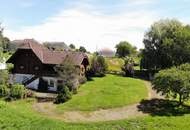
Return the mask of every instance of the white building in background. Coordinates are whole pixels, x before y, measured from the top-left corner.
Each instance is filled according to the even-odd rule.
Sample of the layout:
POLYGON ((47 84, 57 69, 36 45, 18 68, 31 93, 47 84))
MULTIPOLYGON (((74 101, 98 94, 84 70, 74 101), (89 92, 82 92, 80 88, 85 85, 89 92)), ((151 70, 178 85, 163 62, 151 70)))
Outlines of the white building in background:
POLYGON ((100 50, 99 49, 98 53, 103 56, 106 57, 114 57, 115 56, 115 52, 112 50, 108 48, 104 48, 100 50))
POLYGON ((2 62, 0 62, 0 70, 6 69, 6 62, 5 64, 6 60, 4 57, 2 62))

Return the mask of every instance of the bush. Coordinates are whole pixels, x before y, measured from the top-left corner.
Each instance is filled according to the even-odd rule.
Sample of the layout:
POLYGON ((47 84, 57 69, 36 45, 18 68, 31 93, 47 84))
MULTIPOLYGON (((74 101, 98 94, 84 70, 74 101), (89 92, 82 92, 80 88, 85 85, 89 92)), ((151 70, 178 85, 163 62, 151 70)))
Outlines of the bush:
POLYGON ((125 76, 128 76, 133 77, 134 75, 134 62, 133 58, 127 57, 126 56, 124 60, 126 62, 124 64, 121 68, 124 73, 125 71, 125 76))
POLYGON ((59 90, 60 90, 57 97, 56 98, 55 102, 56 104, 63 103, 67 101, 72 98, 72 96, 71 92, 70 92, 68 87, 66 86, 59 86, 59 90))
POLYGON ((7 86, 8 82, 8 74, 7 70, 0 70, 0 84, 6 84, 7 86))
POLYGON ((82 84, 86 83, 87 79, 85 76, 80 76, 79 79, 79 83, 82 84))
POLYGON ((91 74, 95 76, 100 77, 105 76, 105 74, 108 68, 108 66, 106 62, 104 57, 102 56, 94 56, 92 59, 90 71, 91 74))
POLYGON ((12 85, 10 89, 10 95, 9 96, 14 99, 20 99, 24 98, 26 93, 26 89, 25 89, 24 85, 14 84, 16 85, 12 85))
POLYGON ((34 97, 34 95, 35 95, 33 91, 26 89, 25 96, 26 97, 34 97))
POLYGON ((186 63, 187 64, 183 64, 178 67, 179 70, 186 71, 190 71, 190 64, 186 63))
POLYGON ((6 85, 2 85, 1 83, 0 88, 0 97, 4 97, 8 95, 9 92, 7 86, 6 85))

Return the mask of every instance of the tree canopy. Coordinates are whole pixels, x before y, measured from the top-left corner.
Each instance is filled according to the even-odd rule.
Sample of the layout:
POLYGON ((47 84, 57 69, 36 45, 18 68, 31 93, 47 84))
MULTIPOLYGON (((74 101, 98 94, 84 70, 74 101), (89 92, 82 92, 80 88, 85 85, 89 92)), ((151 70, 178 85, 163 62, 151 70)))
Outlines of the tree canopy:
POLYGON ((79 83, 78 78, 79 80, 80 71, 81 70, 77 67, 71 62, 67 59, 64 60, 66 61, 61 64, 59 65, 56 65, 54 68, 56 72, 57 72, 59 77, 62 78, 64 84, 63 85, 63 86, 67 86, 71 89, 69 90, 75 91, 78 87, 79 83))
POLYGON ((76 48, 74 44, 70 44, 69 46, 71 49, 75 49, 76 48))
POLYGON ((120 57, 124 57, 129 55, 137 53, 136 52, 136 47, 132 46, 129 42, 125 41, 122 41, 118 44, 117 44, 115 48, 116 48, 116 55, 118 55, 120 57))
POLYGON ((145 34, 143 42, 144 42, 145 48, 142 52, 143 59, 142 57, 141 64, 142 68, 151 70, 152 69, 157 70, 161 69, 168 68, 174 65, 176 66, 181 64, 183 63, 190 62, 190 28, 189 26, 185 26, 180 22, 174 19, 170 20, 171 19, 165 19, 154 23, 151 27, 145 34))
POLYGON ((91 62, 91 68, 90 69, 92 73, 96 76, 104 76, 108 68, 108 66, 104 57, 99 55, 94 55, 91 62))
POLYGON ((82 46, 80 46, 79 49, 80 52, 84 52, 85 53, 86 52, 86 48, 82 46))
POLYGON ((182 102, 189 99, 190 97, 190 64, 182 64, 181 66, 177 67, 173 67, 169 69, 163 70, 156 74, 154 79, 153 80, 153 89, 157 90, 157 92, 161 92, 162 94, 167 96, 168 97, 179 98, 179 100, 180 104, 184 103, 182 102))

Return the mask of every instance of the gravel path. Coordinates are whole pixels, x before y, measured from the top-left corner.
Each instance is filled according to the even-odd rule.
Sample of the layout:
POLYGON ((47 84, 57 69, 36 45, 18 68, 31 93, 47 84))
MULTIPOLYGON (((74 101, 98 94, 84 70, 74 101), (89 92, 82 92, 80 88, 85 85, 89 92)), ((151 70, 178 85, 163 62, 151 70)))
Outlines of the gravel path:
MULTIPOLYGON (((137 105, 138 107, 139 103, 126 106, 117 108, 105 109, 89 112, 77 111, 67 111, 63 113, 56 113, 56 106, 51 102, 46 102, 44 103, 35 103, 33 106, 34 110, 35 110, 45 115, 46 116, 56 119, 62 120, 66 122, 93 122, 104 121, 117 120, 130 118, 142 116, 143 116, 147 115, 137 109, 137 105)), ((157 98, 163 98, 159 95, 153 90, 152 89, 150 82, 145 81, 148 91, 148 99, 157 98)))

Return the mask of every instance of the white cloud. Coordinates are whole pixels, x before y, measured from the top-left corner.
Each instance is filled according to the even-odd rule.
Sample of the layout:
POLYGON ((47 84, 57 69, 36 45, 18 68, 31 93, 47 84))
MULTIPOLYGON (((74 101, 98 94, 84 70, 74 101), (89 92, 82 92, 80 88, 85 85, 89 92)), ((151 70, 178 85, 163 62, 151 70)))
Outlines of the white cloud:
POLYGON ((157 0, 128 0, 129 4, 134 5, 144 5, 147 4, 145 5, 155 3, 157 0))
POLYGON ((96 47, 100 48, 104 47, 108 47, 114 49, 115 45, 120 41, 126 40, 130 42, 139 48, 143 47, 142 41, 144 32, 152 23, 155 19, 155 13, 146 11, 136 11, 128 12, 128 11, 120 13, 113 15, 108 15, 102 14, 94 11, 75 8, 77 9, 70 9, 62 11, 58 14, 53 17, 49 18, 42 24, 34 26, 24 27, 18 32, 10 30, 5 30, 5 35, 12 39, 34 38, 40 41, 63 41, 68 44, 72 43, 78 46, 82 45, 86 47, 89 51, 96 51, 96 47))

